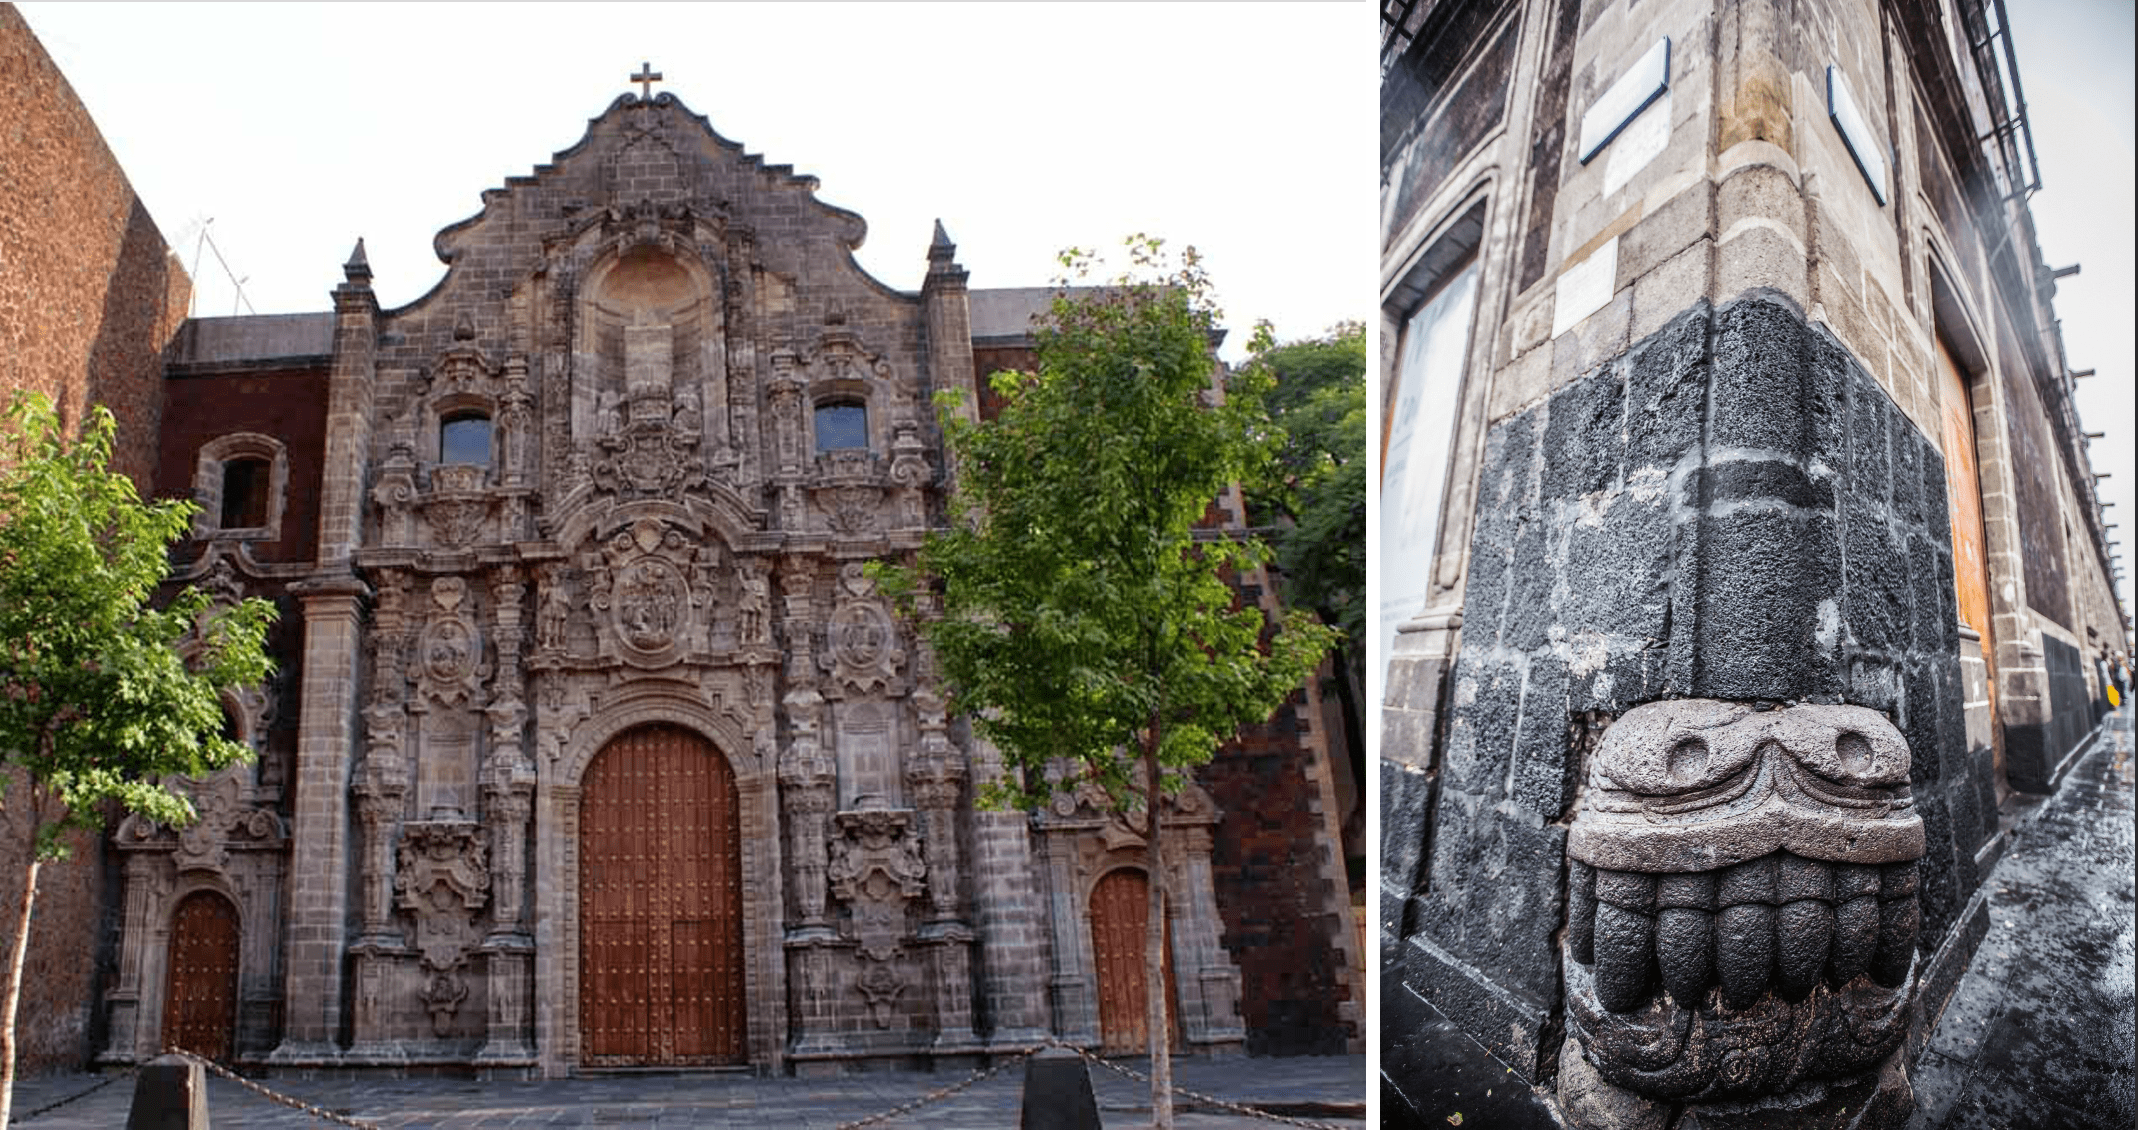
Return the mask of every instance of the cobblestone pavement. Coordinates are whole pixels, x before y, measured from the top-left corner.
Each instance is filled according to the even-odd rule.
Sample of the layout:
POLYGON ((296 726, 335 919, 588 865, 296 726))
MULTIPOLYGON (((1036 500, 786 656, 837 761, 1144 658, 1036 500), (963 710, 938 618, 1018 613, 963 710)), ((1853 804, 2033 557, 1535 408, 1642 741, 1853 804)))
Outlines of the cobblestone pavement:
POLYGON ((2016 839, 1988 877, 1991 926, 1912 1076, 1918 1105, 1910 1130, 2129 1128, 2138 1122, 2134 1101, 2134 1026, 2134 881, 2134 832, 2132 708, 2128 705, 2110 718, 2110 727, 2052 797, 2016 827, 2016 839))
MULTIPOLYGON (((331 1080, 264 1079, 265 1085, 338 1113, 389 1127, 486 1128, 548 1126, 613 1126, 769 1130, 829 1128, 893 1108, 966 1077, 964 1073, 883 1072, 824 1079, 762 1079, 745 1075, 654 1075, 523 1082, 483 1082, 454 1078, 331 1080)), ((1364 1127, 1365 1066, 1363 1056, 1175 1060, 1175 1085, 1232 1101, 1279 1105, 1285 1112, 1341 1127, 1364 1127)), ((23 1081, 15 1090, 16 1124, 31 1130, 111 1130, 125 1125, 133 1088, 131 1078, 118 1078, 90 1094, 26 1121, 21 1115, 102 1083, 96 1075, 68 1075, 23 1081)), ((880 1125, 898 1130, 1001 1130, 1018 1125, 1022 1067, 1014 1067, 956 1096, 880 1125)), ((293 1130, 329 1127, 330 1123, 262 1099, 225 1080, 209 1078, 209 1112, 214 1126, 293 1130)), ((1092 1076, 1106 1130, 1129 1130, 1150 1125, 1148 1087, 1096 1067, 1092 1076)), ((1179 1130, 1274 1130, 1280 1123, 1220 1112, 1177 1099, 1179 1130)), ((1119 1061, 1141 1072, 1143 1060, 1119 1061)))

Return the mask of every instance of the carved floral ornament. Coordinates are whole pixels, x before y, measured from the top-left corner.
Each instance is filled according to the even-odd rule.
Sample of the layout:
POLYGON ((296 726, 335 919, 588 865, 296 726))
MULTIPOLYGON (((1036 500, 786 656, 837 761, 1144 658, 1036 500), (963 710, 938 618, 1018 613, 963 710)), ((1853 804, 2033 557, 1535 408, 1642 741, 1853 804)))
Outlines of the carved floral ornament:
POLYGON ((1911 802, 1908 745, 1883 714, 1854 706, 1802 705, 1769 711, 1714 700, 1680 700, 1637 706, 1609 728, 1594 757, 1585 801, 1569 832, 1570 886, 1565 952, 1570 1026, 1586 1059, 1608 1085, 1651 1099, 1716 1100, 1785 1093, 1807 1082, 1873 1072, 1906 1036, 1917 924, 1917 862, 1925 851, 1924 827, 1911 802))

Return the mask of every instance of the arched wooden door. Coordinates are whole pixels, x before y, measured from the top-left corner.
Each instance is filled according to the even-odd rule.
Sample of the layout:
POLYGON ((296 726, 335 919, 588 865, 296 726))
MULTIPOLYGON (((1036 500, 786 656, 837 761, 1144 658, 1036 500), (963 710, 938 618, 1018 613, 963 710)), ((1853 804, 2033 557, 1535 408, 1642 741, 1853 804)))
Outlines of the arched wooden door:
POLYGON ((746 1061, 746 1018, 739 856, 739 802, 734 778, 724 756, 705 739, 678 726, 652 725, 630 730, 610 742, 594 759, 583 780, 580 834, 581 965, 580 1000, 582 1059, 588 1065, 740 1064, 746 1061))
POLYGON ((167 971, 161 1047, 178 1047, 215 1060, 228 1061, 233 1055, 238 996, 239 925, 235 909, 225 897, 208 890, 196 890, 181 900, 174 914, 167 956, 167 971))
MULTIPOLYGON (((1148 1004, 1145 957, 1150 890, 1144 871, 1125 868, 1106 873, 1095 886, 1091 897, 1091 924, 1098 988, 1102 1054, 1128 1054, 1148 1051, 1148 1004)), ((1171 955, 1170 923, 1165 934, 1164 978, 1167 994, 1171 1046, 1178 1048, 1182 1045, 1177 989, 1171 955)))

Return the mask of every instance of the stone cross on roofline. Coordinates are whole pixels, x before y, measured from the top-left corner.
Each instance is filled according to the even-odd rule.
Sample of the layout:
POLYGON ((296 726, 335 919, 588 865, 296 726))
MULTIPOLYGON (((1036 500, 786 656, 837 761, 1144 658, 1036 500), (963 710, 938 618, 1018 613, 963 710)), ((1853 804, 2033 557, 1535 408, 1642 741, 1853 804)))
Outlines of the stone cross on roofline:
POLYGON ((649 61, 643 62, 639 72, 630 76, 628 80, 639 83, 642 87, 642 99, 650 101, 651 96, 650 86, 655 82, 661 81, 663 77, 660 72, 651 72, 649 61))

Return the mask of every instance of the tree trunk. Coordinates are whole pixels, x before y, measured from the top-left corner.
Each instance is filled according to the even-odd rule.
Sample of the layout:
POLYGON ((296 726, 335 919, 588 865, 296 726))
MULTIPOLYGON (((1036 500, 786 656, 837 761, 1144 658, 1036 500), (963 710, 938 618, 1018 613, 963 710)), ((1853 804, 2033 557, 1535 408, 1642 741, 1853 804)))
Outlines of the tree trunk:
POLYGON ((1165 972, 1165 887, 1161 832, 1162 789, 1158 753, 1161 738, 1160 721, 1154 712, 1144 751, 1146 791, 1145 831, 1147 847, 1148 905, 1146 935, 1146 972, 1147 1018, 1152 1096, 1153 1130, 1170 1130, 1174 1127, 1170 1070, 1170 1030, 1165 972))
POLYGON ((15 1031, 22 976, 30 933, 31 914, 41 862, 38 857, 33 825, 31 840, 26 851, 28 861, 24 873, 24 887, 17 907, 19 915, 15 936, 11 941, 5 980, 4 997, 0 997, 0 1129, 10 1125, 16 1053, 15 1031))

